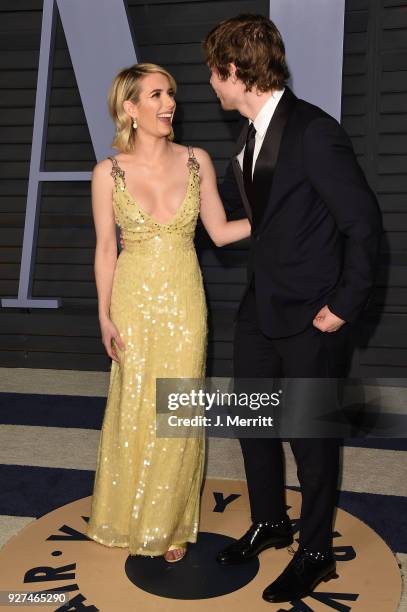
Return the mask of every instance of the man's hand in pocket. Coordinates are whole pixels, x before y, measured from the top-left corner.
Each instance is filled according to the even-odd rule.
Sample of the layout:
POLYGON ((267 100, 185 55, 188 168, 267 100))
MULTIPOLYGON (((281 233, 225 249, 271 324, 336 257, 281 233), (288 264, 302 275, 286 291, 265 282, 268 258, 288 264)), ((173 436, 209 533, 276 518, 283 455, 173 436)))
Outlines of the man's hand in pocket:
POLYGON ((339 330, 346 322, 330 311, 330 310, 326 304, 318 313, 315 317, 313 321, 313 325, 322 332, 326 332, 330 333, 339 330))

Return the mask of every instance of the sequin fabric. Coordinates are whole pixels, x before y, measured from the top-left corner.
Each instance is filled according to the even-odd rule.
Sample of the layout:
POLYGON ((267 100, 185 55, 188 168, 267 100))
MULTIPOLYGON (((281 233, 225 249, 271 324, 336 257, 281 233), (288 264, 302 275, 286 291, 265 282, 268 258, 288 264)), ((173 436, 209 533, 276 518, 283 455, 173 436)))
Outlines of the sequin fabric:
POLYGON ((110 316, 127 348, 123 351, 116 347, 120 363, 112 361, 107 401, 100 438, 90 518, 86 534, 96 542, 109 546, 128 547, 130 554, 161 555, 173 544, 196 541, 197 535, 204 460, 204 435, 186 438, 161 438, 155 435, 155 378, 187 377, 198 378, 204 377, 207 334, 207 313, 202 277, 193 242, 200 203, 199 165, 190 147, 188 161, 189 175, 185 198, 169 223, 158 222, 138 205, 128 192, 124 172, 112 157, 113 205, 116 222, 121 228, 126 245, 117 258, 111 295, 110 316))

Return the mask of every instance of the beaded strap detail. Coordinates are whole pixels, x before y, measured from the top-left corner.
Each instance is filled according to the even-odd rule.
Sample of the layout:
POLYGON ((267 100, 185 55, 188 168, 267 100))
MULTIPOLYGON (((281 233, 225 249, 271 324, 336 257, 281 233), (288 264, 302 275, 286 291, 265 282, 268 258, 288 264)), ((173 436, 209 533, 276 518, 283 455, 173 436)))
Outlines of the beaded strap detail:
POLYGON ((124 183, 125 175, 125 174, 118 164, 117 160, 113 157, 107 157, 111 160, 112 164, 111 176, 114 178, 118 175, 123 181, 124 183))
POLYGON ((116 183, 117 176, 120 180, 119 185, 121 190, 124 191, 125 189, 125 174, 124 170, 122 170, 118 164, 117 160, 113 157, 108 156, 108 159, 110 159, 112 163, 111 175, 116 183))
POLYGON ((192 147, 188 146, 189 156, 187 163, 187 166, 191 169, 196 170, 194 171, 199 172, 200 167, 199 163, 194 155, 192 147))

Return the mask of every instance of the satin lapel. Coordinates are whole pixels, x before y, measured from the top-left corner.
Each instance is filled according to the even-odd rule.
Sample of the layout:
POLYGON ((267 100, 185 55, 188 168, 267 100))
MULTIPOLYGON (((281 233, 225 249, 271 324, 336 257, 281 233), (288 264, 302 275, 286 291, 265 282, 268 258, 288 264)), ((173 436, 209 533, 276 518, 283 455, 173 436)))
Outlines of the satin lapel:
POLYGON ((251 222, 252 220, 252 212, 250 204, 247 198, 243 180, 243 174, 238 161, 235 156, 232 160, 232 166, 242 201, 248 217, 251 222))
POLYGON ((240 153, 244 146, 246 141, 248 128, 249 128, 249 121, 245 120, 244 124, 238 137, 236 141, 235 147, 233 155, 236 156, 240 153))
POLYGON ((297 98, 287 86, 283 95, 277 106, 269 125, 260 152, 256 161, 253 178, 256 197, 256 202, 259 206, 260 226, 262 225, 271 205, 269 201, 273 180, 275 168, 277 164, 281 143, 283 136, 284 130, 292 109, 296 102, 297 98))
POLYGON ((249 126, 249 122, 247 120, 238 137, 232 159, 232 166, 236 180, 240 193, 243 204, 247 214, 248 218, 252 221, 252 212, 250 204, 247 198, 246 192, 244 187, 242 170, 238 161, 237 156, 241 151, 246 142, 247 132, 249 126))

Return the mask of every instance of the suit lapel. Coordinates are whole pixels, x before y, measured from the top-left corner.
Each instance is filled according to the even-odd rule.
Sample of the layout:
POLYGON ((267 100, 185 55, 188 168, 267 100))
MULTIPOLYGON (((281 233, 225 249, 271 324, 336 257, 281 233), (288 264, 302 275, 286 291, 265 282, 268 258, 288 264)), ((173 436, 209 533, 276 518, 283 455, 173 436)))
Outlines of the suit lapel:
MULTIPOLYGON (((285 127, 293 107, 298 99, 287 86, 277 106, 269 125, 260 151, 255 166, 253 178, 256 197, 256 202, 259 206, 258 211, 258 221, 261 225, 269 215, 271 207, 269 203, 274 173, 278 160, 281 143, 283 136, 285 127)), ((236 156, 241 152, 246 141, 249 124, 249 120, 246 120, 237 140, 232 160, 232 166, 245 210, 250 221, 253 222, 253 213, 244 188, 242 170, 236 156)))
POLYGON ((236 156, 240 153, 244 146, 246 141, 248 128, 249 128, 249 121, 246 119, 239 135, 236 141, 233 155, 236 156))
POLYGON ((296 102, 297 98, 287 86, 278 104, 270 122, 260 151, 255 166, 253 178, 254 189, 256 201, 256 216, 259 226, 263 223, 267 212, 267 216, 270 211, 271 205, 269 201, 272 187, 275 170, 278 160, 281 143, 286 125, 292 109, 296 102))
POLYGON ((243 179, 243 175, 237 156, 241 151, 246 141, 249 124, 250 122, 246 121, 241 131, 237 140, 232 159, 232 166, 242 201, 248 217, 251 222, 252 220, 252 212, 250 204, 248 200, 244 186, 243 179))

